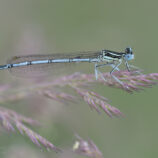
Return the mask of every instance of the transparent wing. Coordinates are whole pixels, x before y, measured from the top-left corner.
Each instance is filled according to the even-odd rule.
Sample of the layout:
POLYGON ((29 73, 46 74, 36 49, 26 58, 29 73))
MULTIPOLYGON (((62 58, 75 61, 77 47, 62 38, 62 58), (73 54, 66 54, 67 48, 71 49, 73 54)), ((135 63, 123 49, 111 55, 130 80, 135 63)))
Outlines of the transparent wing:
POLYGON ((67 58, 65 59, 74 58, 81 58, 79 59, 86 58, 94 58, 98 57, 101 53, 100 51, 87 51, 85 52, 80 52, 65 54, 67 53, 63 54, 61 53, 56 54, 40 55, 33 55, 19 56, 15 56, 11 58, 11 59, 7 61, 8 64, 21 63, 19 62, 32 61, 44 60, 53 59, 62 59, 67 58))
MULTIPOLYGON (((51 73, 54 75, 55 72, 62 73, 66 71, 66 67, 69 70, 71 70, 72 64, 74 68, 75 63, 50 63, 48 64, 43 64, 31 65, 16 67, 10 68, 9 70, 13 75, 23 77, 36 77, 50 74, 51 73)), ((11 58, 11 59, 7 61, 8 64, 12 64, 24 62, 29 61, 49 60, 52 59, 63 59, 78 58, 82 59, 83 58, 95 58, 99 56, 101 52, 97 51, 89 51, 87 52, 81 52, 65 54, 58 54, 40 55, 35 55, 19 56, 15 56, 11 58)))

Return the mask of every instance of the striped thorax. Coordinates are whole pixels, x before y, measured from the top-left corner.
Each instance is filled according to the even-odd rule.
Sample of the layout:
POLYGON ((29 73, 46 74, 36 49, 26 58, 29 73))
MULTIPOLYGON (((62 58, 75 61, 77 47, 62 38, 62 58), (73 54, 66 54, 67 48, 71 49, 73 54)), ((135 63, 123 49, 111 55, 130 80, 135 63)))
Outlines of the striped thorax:
POLYGON ((134 54, 133 56, 132 48, 128 47, 125 49, 125 52, 116 52, 108 50, 102 50, 102 54, 101 57, 102 61, 110 62, 117 61, 121 61, 119 60, 124 59, 126 61, 134 59, 134 54))

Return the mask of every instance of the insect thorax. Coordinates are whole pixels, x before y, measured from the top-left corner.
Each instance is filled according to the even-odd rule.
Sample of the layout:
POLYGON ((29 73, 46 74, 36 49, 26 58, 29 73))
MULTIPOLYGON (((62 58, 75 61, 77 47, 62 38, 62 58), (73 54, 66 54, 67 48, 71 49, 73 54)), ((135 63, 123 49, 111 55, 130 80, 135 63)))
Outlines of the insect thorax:
POLYGON ((105 61, 109 62, 118 61, 122 59, 123 55, 122 53, 119 53, 111 51, 106 50, 102 50, 102 52, 100 56, 100 60, 103 61, 105 61))

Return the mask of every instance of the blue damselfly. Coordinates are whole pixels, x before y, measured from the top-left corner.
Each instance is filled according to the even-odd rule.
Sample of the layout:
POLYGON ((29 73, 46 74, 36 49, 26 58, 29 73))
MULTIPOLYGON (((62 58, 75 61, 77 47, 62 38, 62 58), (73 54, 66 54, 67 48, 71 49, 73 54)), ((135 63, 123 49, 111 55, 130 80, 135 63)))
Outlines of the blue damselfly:
MULTIPOLYGON (((124 62, 126 67, 129 72, 132 66, 128 64, 128 61, 134 59, 134 55, 132 49, 133 48, 127 47, 124 52, 117 52, 108 50, 96 51, 90 51, 77 53, 65 54, 60 54, 40 55, 34 55, 18 56, 14 56, 10 61, 9 59, 8 64, 0 66, 0 70, 5 69, 7 69, 11 71, 14 70, 28 69, 28 67, 40 67, 46 65, 54 65, 58 63, 65 63, 67 64, 72 63, 76 63, 87 62, 96 64, 95 65, 94 71, 95 69, 95 75, 96 79, 98 79, 98 75, 100 75, 102 79, 106 81, 106 80, 102 74, 98 69, 101 67, 107 66, 108 65, 112 67, 112 69, 110 72, 111 75, 114 80, 121 84, 123 83, 117 78, 113 75, 113 73, 115 70, 119 71, 119 69, 118 67, 122 64, 120 63, 124 62)), ((24 72, 19 71, 22 73, 24 72)))

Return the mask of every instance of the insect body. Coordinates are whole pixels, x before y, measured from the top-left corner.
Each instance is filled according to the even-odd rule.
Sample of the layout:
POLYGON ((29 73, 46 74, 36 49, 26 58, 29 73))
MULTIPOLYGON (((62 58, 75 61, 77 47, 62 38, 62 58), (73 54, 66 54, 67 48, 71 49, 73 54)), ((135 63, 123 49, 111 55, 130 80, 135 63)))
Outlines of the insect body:
POLYGON ((26 73, 31 67, 31 70, 32 74, 35 67, 36 69, 34 70, 37 70, 38 67, 42 68, 42 66, 51 65, 53 66, 54 65, 57 63, 66 63, 68 64, 77 62, 78 63, 84 62, 95 63, 95 76, 97 80, 98 78, 98 74, 100 74, 103 80, 104 79, 106 81, 102 74, 98 69, 98 68, 103 67, 108 65, 112 67, 112 69, 110 72, 111 75, 113 79, 115 79, 118 83, 122 84, 122 82, 117 78, 113 75, 113 73, 115 70, 119 70, 119 68, 118 68, 121 63, 124 62, 126 66, 128 71, 130 71, 130 66, 128 63, 128 61, 134 59, 134 55, 131 48, 129 47, 128 46, 125 50, 125 52, 116 52, 108 50, 96 51, 91 51, 75 53, 67 54, 60 54, 40 55, 35 55, 17 56, 13 57, 6 65, 1 65, 0 68, 1 69, 18 70, 23 70, 21 71, 15 71, 18 72, 24 73, 23 71, 24 69, 26 73))

